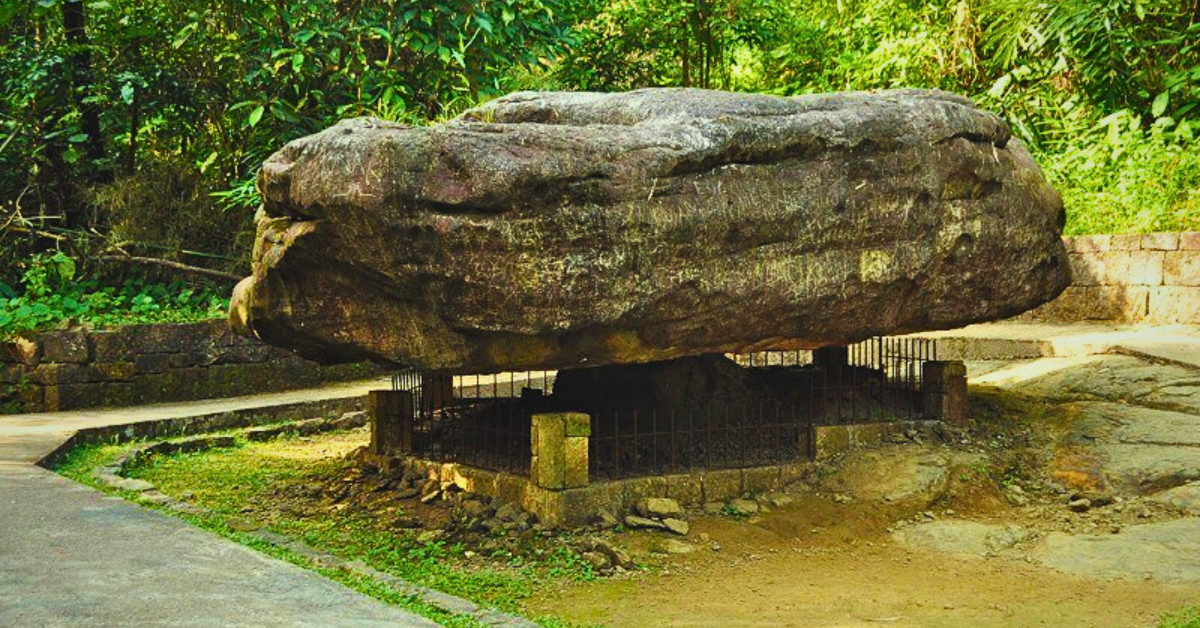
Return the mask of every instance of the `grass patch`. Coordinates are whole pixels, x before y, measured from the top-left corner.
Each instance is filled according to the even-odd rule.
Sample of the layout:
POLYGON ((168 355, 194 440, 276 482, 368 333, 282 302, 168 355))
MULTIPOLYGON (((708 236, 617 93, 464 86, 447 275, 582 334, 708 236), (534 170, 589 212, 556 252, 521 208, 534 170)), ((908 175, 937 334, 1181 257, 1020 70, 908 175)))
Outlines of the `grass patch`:
POLYGON ((1190 606, 1164 615, 1160 620, 1157 628, 1200 628, 1200 606, 1190 606))
MULTIPOLYGON (((416 538, 420 530, 396 529, 394 521, 405 514, 399 505, 385 516, 294 497, 306 487, 339 478, 354 471, 347 455, 363 443, 362 431, 325 434, 315 438, 282 438, 262 443, 241 441, 238 447, 157 457, 129 471, 129 476, 150 481, 161 491, 180 500, 186 493, 188 500, 214 514, 201 517, 171 513, 196 525, 289 562, 314 570, 357 591, 423 615, 445 626, 475 626, 474 619, 450 616, 370 579, 344 570, 316 567, 303 557, 229 528, 227 521, 248 517, 277 533, 299 539, 313 547, 370 565, 374 569, 508 612, 522 613, 522 602, 541 589, 568 581, 595 579, 594 570, 571 549, 553 539, 540 539, 516 553, 501 548, 472 556, 462 544, 443 541, 421 542, 416 538)), ((92 469, 111 464, 135 443, 83 446, 69 453, 57 470, 65 476, 109 492, 91 477, 92 469)), ((537 620, 554 628, 571 626, 551 617, 537 620)), ((138 494, 120 492, 130 500, 139 501, 138 494)))

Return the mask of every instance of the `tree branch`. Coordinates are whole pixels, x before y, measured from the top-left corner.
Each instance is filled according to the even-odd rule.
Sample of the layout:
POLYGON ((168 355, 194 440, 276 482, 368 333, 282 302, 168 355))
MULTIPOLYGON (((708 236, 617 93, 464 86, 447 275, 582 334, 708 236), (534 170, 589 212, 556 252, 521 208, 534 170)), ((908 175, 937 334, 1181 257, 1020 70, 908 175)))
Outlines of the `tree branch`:
POLYGON ((121 255, 105 255, 94 258, 99 261, 158 266, 166 267, 184 272, 218 278, 236 282, 242 280, 242 276, 223 271, 200 267, 163 259, 146 257, 121 255))

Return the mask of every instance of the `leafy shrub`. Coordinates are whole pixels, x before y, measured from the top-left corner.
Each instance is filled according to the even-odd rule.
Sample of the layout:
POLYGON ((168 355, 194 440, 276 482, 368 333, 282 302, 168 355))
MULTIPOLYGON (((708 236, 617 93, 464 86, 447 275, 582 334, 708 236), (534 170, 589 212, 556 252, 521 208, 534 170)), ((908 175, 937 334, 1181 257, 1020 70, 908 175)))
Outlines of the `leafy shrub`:
POLYGON ((242 271, 248 268, 248 256, 253 236, 252 213, 242 209, 259 203, 256 190, 251 198, 231 198, 214 199, 210 182, 186 163, 171 157, 147 159, 136 173, 119 177, 111 182, 92 186, 88 191, 88 199, 96 214, 104 217, 109 239, 126 247, 150 249, 156 255, 176 251, 205 252, 207 258, 221 260, 220 264, 228 271, 242 271))
POLYGON ((1192 132, 1186 123, 1177 124, 1169 118, 1162 118, 1149 129, 1142 129, 1140 118, 1123 111, 1106 118, 1082 141, 1066 144, 1061 152, 1040 154, 1046 173, 1063 195, 1068 219, 1066 230, 1069 234, 1200 230, 1200 146, 1192 138, 1192 132))
POLYGON ((77 280, 75 261, 61 252, 36 255, 28 262, 20 283, 20 291, 0 282, 0 338, 52 327, 68 320, 100 326, 163 322, 183 322, 222 317, 228 306, 228 300, 209 290, 191 288, 180 282, 165 284, 147 283, 138 276, 114 286, 103 286, 95 280, 77 280))

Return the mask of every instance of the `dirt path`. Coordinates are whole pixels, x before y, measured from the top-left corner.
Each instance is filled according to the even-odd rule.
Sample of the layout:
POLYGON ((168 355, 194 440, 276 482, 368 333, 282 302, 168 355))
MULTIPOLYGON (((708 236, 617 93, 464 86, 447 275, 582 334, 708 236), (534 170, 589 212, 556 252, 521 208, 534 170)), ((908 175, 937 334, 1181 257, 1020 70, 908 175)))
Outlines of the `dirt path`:
MULTIPOLYGON (((1007 628, 1029 626, 1069 626, 1073 628, 1130 628, 1154 625, 1159 614, 1200 601, 1200 587, 1172 586, 1150 581, 1104 580, 1068 575, 1040 565, 1004 558, 961 557, 900 547, 880 528, 884 520, 864 506, 840 506, 814 497, 772 513, 756 524, 722 519, 697 520, 692 536, 706 535, 722 547, 716 553, 702 543, 696 553, 664 559, 662 575, 646 574, 621 581, 605 581, 571 586, 532 605, 535 609, 584 623, 622 628, 703 627, 765 627, 844 628, 878 626, 919 626, 925 628, 1007 628)), ((648 533, 633 541, 652 545, 657 539, 648 533)))

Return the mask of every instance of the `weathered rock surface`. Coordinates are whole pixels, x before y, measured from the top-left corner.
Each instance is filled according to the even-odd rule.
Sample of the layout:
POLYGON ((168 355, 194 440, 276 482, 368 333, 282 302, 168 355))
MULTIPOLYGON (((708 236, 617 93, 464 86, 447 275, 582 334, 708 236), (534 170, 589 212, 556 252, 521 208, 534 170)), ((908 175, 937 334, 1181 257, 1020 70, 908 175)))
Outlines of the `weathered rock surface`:
POLYGON ((1175 487, 1151 496, 1152 501, 1179 509, 1189 515, 1200 517, 1200 482, 1175 487))
POLYGON ((1118 535, 1070 535, 1059 532, 1051 532, 1034 551, 1034 558, 1044 564, 1057 569, 1090 577, 1102 577, 1151 579, 1166 583, 1191 584, 1200 583, 1200 518, 1183 518, 1171 521, 1130 527, 1118 535))
POLYGON ((834 94, 786 98, 685 89, 651 89, 619 94, 520 93, 501 98, 445 124, 416 128, 368 119, 351 120, 290 143, 264 163, 253 274, 236 289, 230 317, 235 329, 324 362, 365 358, 458 372, 642 362, 700 354, 773 347, 806 348, 856 341, 877 334, 945 328, 1011 316, 1054 298, 1068 282, 1060 199, 1002 120, 955 95, 921 91, 834 94))
POLYGON ((979 556, 1006 552, 1027 541, 1032 538, 1030 531, 1014 524, 1005 525, 962 520, 945 520, 928 522, 895 532, 893 536, 901 543, 909 546, 955 554, 979 556))

